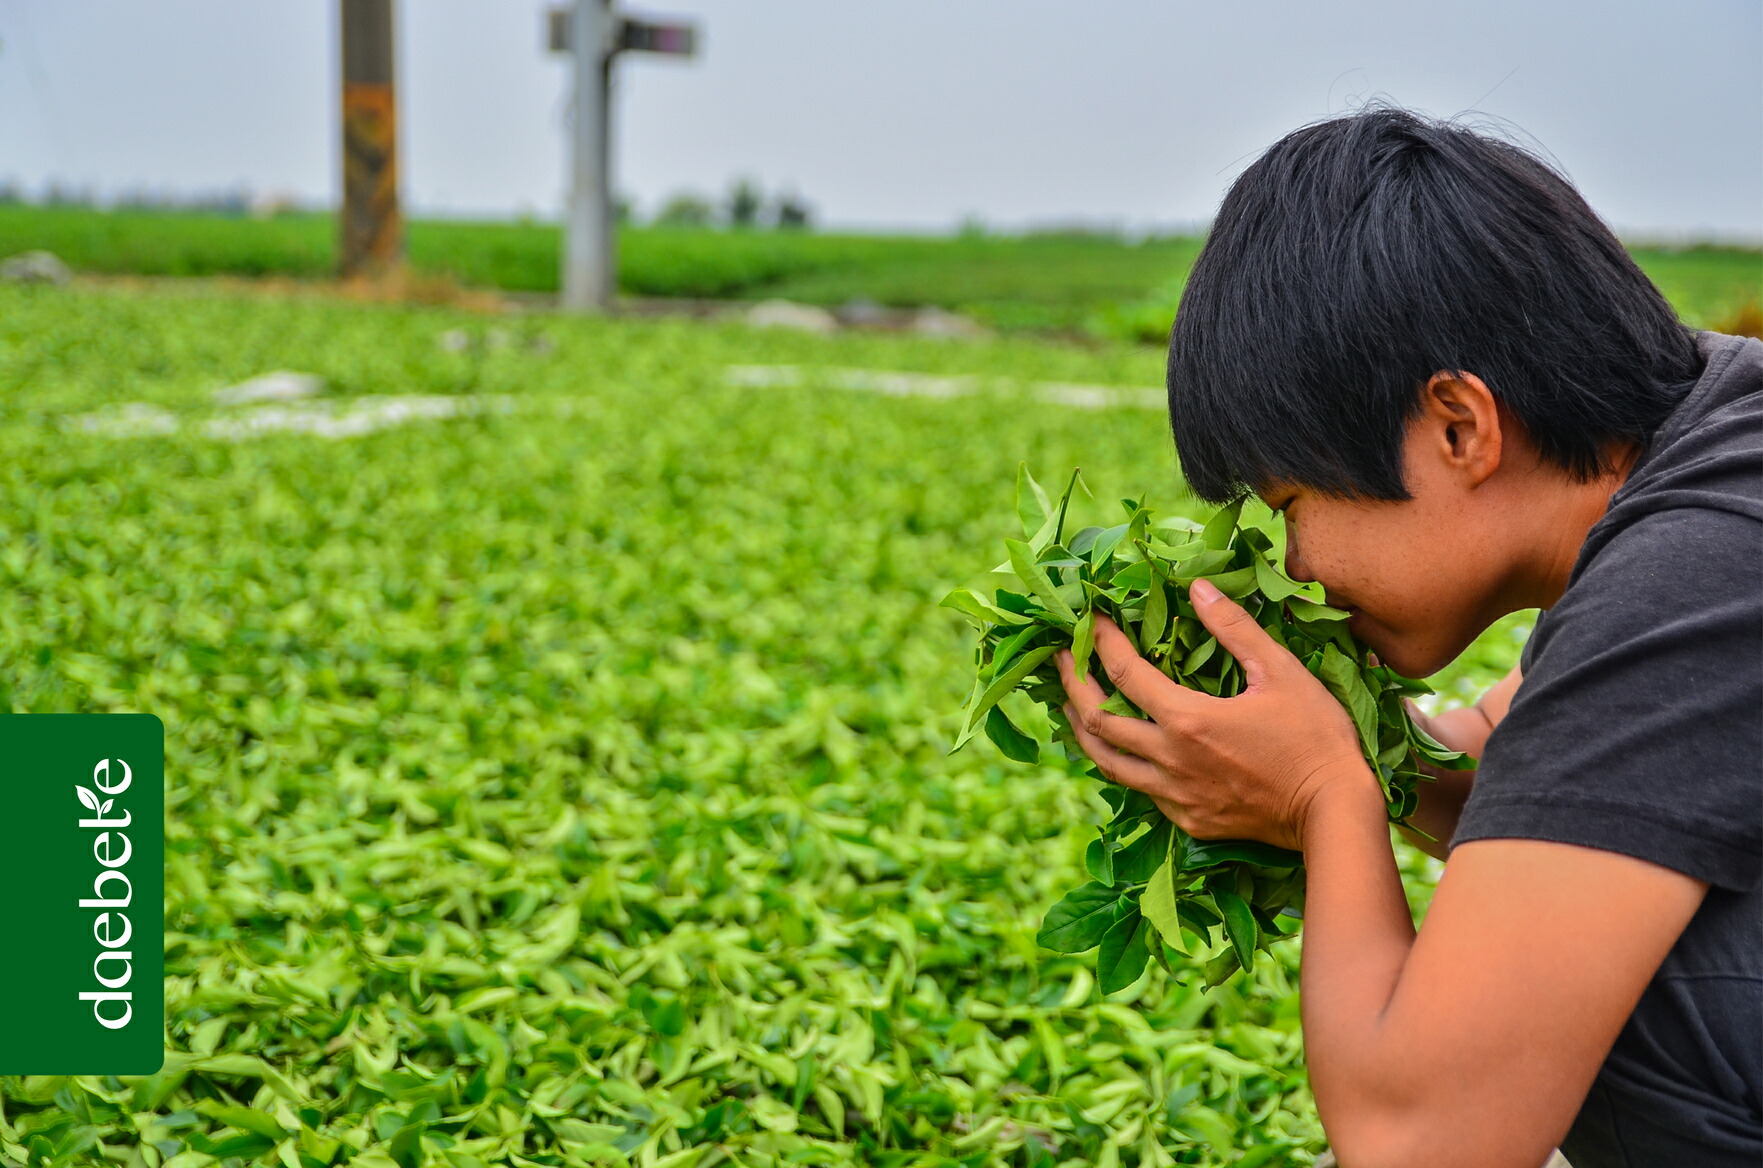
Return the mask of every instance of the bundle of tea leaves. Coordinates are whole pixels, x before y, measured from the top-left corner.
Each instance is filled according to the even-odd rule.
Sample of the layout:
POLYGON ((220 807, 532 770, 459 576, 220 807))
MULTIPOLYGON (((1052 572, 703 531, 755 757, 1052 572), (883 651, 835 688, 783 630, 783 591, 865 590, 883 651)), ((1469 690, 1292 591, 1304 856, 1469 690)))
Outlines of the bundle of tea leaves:
MULTIPOLYGON (((1415 809, 1421 762, 1454 770, 1475 765, 1432 739, 1408 718, 1402 699, 1432 691, 1424 684, 1372 663, 1345 627, 1349 614, 1326 604, 1321 584, 1295 582, 1277 561, 1273 516, 1251 521, 1239 499, 1203 524, 1176 517, 1159 519, 1136 499, 1121 500, 1126 522, 1065 533, 1067 511, 1079 478, 1075 472, 1056 504, 1023 466, 1018 474, 1017 503, 1025 538, 1004 540, 1009 558, 994 570, 1014 580, 990 596, 958 588, 941 602, 969 616, 980 629, 976 678, 955 750, 981 730, 1011 760, 1037 762, 1042 748, 1021 705, 1014 716, 1001 701, 1018 690, 1041 708, 1069 759, 1084 758, 1061 708, 1067 700, 1052 656, 1063 647, 1073 651, 1079 676, 1091 671, 1110 696, 1103 709, 1129 717, 1147 717, 1091 663, 1096 615, 1112 618, 1142 655, 1177 684, 1225 698, 1242 692, 1243 669, 1200 622, 1187 594, 1194 581, 1204 578, 1236 602, 1328 688, 1352 718, 1364 756, 1382 785, 1390 819, 1401 824, 1415 809)), ((1098 949, 1098 978, 1104 993, 1136 982, 1153 957, 1176 975, 1198 961, 1209 987, 1254 964, 1255 953, 1288 933, 1277 918, 1297 919, 1302 907, 1304 873, 1301 854, 1254 841, 1196 841, 1163 816, 1147 795, 1104 780, 1103 796, 1113 814, 1085 851, 1089 880, 1049 909, 1037 938, 1043 946, 1066 954, 1098 949)))

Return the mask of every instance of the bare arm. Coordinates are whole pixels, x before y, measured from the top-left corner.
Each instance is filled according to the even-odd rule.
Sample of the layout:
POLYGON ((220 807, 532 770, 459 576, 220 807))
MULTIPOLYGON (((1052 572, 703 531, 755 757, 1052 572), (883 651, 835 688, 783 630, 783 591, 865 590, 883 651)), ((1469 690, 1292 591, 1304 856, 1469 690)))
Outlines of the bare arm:
MULTIPOLYGON (((1452 709, 1429 717, 1409 703, 1409 715, 1441 744, 1479 759, 1491 732, 1505 716, 1522 679, 1521 669, 1515 667, 1507 676, 1486 691, 1473 706, 1452 709)), ((1409 821, 1434 839, 1429 840, 1415 832, 1402 829, 1405 838, 1434 858, 1446 859, 1450 841, 1475 778, 1475 771, 1453 771, 1422 767, 1435 781, 1419 785, 1417 810, 1409 821)))
POLYGON ((1074 735, 1105 776, 1147 793, 1172 821, 1198 838, 1249 838, 1302 850, 1308 871, 1301 1004, 1312 1085, 1320 1116, 1342 1163, 1357 1168, 1536 1168, 1566 1133, 1625 1020, 1706 894, 1707 884, 1662 866, 1600 849, 1529 839, 1483 839, 1456 847, 1418 935, 1407 910, 1379 786, 1364 760, 1352 721, 1320 682, 1234 603, 1192 587, 1201 619, 1246 670, 1245 690, 1226 700, 1182 689, 1145 660, 1112 622, 1097 620, 1096 650, 1115 685, 1152 717, 1149 721, 1105 713, 1101 686, 1076 675, 1069 651, 1058 656, 1074 735))
POLYGON ((1367 772, 1359 784, 1342 783, 1315 806, 1303 840, 1308 879, 1302 988, 1304 1030, 1318 1110, 1342 1163, 1362 1168, 1423 1164, 1439 1168, 1534 1168, 1566 1133, 1599 1067, 1652 975, 1701 902, 1707 885, 1675 871, 1615 853, 1536 840, 1482 840, 1455 850, 1418 938, 1410 922, 1387 832, 1376 818, 1378 791, 1367 772))

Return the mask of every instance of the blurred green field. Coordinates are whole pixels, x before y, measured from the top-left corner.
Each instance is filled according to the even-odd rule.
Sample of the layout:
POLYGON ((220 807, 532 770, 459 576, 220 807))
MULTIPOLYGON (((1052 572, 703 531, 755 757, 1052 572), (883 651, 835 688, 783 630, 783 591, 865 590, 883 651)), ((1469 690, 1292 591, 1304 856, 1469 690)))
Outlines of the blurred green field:
MULTIPOLYGON (((891 306, 934 305, 963 312, 1000 330, 1045 332, 1150 344, 1163 342, 1199 240, 1174 236, 1130 242, 1108 236, 1076 233, 1011 236, 896 237, 630 226, 620 236, 619 283, 632 296, 749 299, 776 297, 833 306, 860 298, 891 306)), ((0 205, 0 256, 40 247, 54 251, 78 271, 102 274, 327 278, 334 268, 333 220, 325 215, 289 214, 261 220, 208 214, 0 205)), ((409 224, 409 256, 414 272, 467 286, 530 293, 555 293, 558 283, 559 230, 550 224, 418 221, 409 224)), ((1763 296, 1763 254, 1753 250, 1700 246, 1681 250, 1641 247, 1635 256, 1692 325, 1731 329, 1763 296)))
MULTIPOLYGON (((982 574, 1012 524, 1016 462, 1084 467, 1098 516, 1128 492, 1189 512, 1158 410, 1060 406, 1021 389, 1032 382, 1156 385, 1157 353, 1009 340, 954 344, 890 336, 808 337, 697 322, 478 317, 448 309, 47 288, 0 290, 0 679, 12 711, 147 710, 167 724, 167 1065, 151 1079, 0 1078, 0 1162, 24 1164, 413 1168, 493 1165, 1305 1165, 1322 1146, 1301 1057, 1292 941, 1249 982, 1204 993, 1158 971, 1104 1000, 1085 966, 1034 945, 1042 912, 1075 882, 1100 798, 1062 762, 1010 764, 983 741, 947 756, 971 672, 969 631, 938 599, 982 574), (318 373, 342 413, 413 393, 474 409, 343 438, 240 427, 253 407, 212 405, 213 389, 277 367, 318 373), (946 399, 832 388, 845 367, 981 377, 982 391, 946 399), (729 365, 795 366, 801 385, 738 388, 729 365)), ((1496 629, 1440 682, 1470 691, 1505 669, 1520 642, 1496 629)), ((1418 909, 1437 867, 1403 851, 1418 909)))
MULTIPOLYGON (((1073 332, 1084 329, 1102 306, 1135 301, 1190 265, 1198 242, 1184 237, 1129 244, 1109 237, 1071 233, 1013 237, 898 237, 631 226, 620 231, 618 260, 621 291, 633 296, 750 299, 778 297, 829 306, 863 298, 887 306, 937 305, 964 311, 998 328, 1073 332)), ((334 269, 334 224, 329 215, 289 214, 266 219, 147 211, 117 211, 0 205, 0 256, 39 247, 55 252, 78 271, 106 274, 328 278, 334 269)), ((549 223, 416 221, 408 226, 408 253, 414 272, 475 287, 530 293, 557 292, 560 231, 549 223)))

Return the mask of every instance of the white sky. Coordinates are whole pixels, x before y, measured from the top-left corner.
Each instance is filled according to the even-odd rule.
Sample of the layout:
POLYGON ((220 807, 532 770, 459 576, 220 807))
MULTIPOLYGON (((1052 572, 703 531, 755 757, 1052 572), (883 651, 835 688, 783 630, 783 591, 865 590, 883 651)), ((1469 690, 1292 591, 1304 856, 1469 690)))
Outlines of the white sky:
MULTIPOLYGON (((1418 0, 1266 0, 1241 5, 1168 0, 653 0, 637 10, 691 16, 701 24, 701 55, 691 62, 629 57, 621 63, 615 136, 618 185, 647 212, 681 188, 719 195, 737 174, 801 192, 828 224, 945 229, 973 214, 996 226, 1081 221, 1136 227, 1204 221, 1242 166, 1285 131, 1378 95, 1437 115, 1482 110, 1541 143, 1609 221, 1634 234, 1763 238, 1763 5, 1757 0, 1496 0, 1450 5, 1418 0)), ((134 186, 187 192, 241 186, 326 202, 336 187, 336 0, 0 0, 0 173, 36 190, 52 178, 106 195, 134 186)), ((542 4, 531 0, 398 0, 405 196, 417 212, 551 215, 562 205, 567 69, 542 51, 542 4)))

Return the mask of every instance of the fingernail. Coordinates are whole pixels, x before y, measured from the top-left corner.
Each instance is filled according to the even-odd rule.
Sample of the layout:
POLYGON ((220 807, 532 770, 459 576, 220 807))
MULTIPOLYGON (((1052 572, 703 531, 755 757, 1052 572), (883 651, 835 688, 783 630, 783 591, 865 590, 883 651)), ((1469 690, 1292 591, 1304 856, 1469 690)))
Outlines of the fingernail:
POLYGON ((1202 578, 1194 581, 1190 587, 1190 597, 1209 604, 1221 598, 1222 594, 1211 582, 1202 578))

